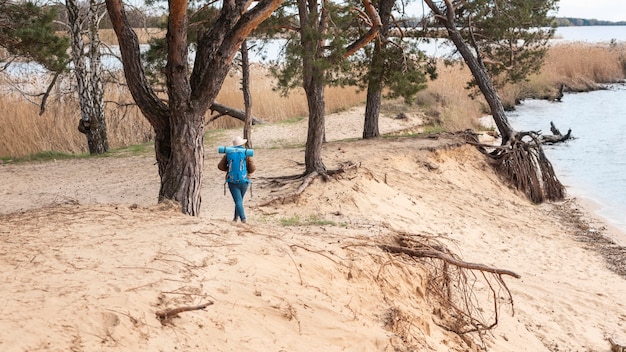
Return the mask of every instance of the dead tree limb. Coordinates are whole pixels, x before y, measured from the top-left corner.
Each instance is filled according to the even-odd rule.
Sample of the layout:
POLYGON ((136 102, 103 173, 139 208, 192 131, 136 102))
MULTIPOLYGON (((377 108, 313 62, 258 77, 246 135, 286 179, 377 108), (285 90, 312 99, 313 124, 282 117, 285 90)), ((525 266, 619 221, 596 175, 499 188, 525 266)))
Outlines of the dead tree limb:
POLYGON ((188 311, 199 310, 205 309, 207 307, 214 304, 214 302, 210 301, 201 305, 193 306, 187 306, 170 309, 160 311, 156 312, 157 318, 162 322, 164 322, 179 314, 180 313, 188 311))
POLYGON ((573 138, 571 135, 572 130, 570 128, 567 133, 568 134, 563 135, 555 126, 553 122, 551 121, 550 123, 551 127, 550 129, 552 133, 552 135, 539 135, 538 140, 543 144, 553 144, 565 141, 566 140, 573 138))
MULTIPOLYGON (((236 109, 214 102, 210 107, 211 113, 218 112, 218 115, 211 117, 208 122, 211 122, 222 116, 226 115, 235 118, 244 122, 246 121, 246 116, 245 112, 240 110, 236 109)), ((251 122, 256 125, 257 124, 262 124, 265 122, 257 118, 253 117, 251 122)))
POLYGON ((490 267, 480 264, 467 262, 459 260, 446 253, 433 249, 419 249, 421 250, 385 245, 378 246, 385 251, 398 254, 406 254, 412 257, 416 257, 423 258, 423 257, 439 259, 447 263, 458 267, 492 273, 498 275, 508 275, 518 279, 522 277, 514 272, 507 270, 499 269, 490 267))

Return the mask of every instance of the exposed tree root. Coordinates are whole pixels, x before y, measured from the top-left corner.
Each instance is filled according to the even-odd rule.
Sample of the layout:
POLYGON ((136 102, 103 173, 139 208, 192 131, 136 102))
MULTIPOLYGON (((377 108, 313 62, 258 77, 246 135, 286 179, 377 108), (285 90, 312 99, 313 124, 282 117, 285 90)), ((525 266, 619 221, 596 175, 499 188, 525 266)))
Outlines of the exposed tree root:
POLYGON ((478 333, 482 339, 482 333, 495 327, 498 323, 499 306, 504 302, 513 309, 513 300, 510 292, 502 276, 507 275, 516 278, 521 278, 515 272, 490 267, 480 264, 466 262, 461 260, 443 245, 424 242, 423 237, 418 235, 404 235, 396 238, 397 245, 378 245, 386 252, 405 255, 415 260, 424 259, 436 259, 440 261, 433 265, 433 277, 430 284, 430 292, 435 294, 442 303, 435 313, 441 321, 435 323, 445 329, 461 336, 470 333, 478 333), (478 277, 473 274, 479 272, 488 291, 486 299, 477 299, 476 283, 478 277), (491 317, 487 318, 482 317, 490 311, 482 308, 485 303, 493 305, 491 317))
POLYGON ((547 200, 551 201, 562 200, 565 196, 565 188, 558 179, 550 162, 545 155, 537 132, 530 131, 528 132, 517 132, 506 144, 499 146, 488 145, 480 143, 475 135, 470 133, 466 134, 467 142, 475 146, 484 154, 489 157, 496 171, 508 181, 517 189, 524 193, 530 200, 536 203, 541 203, 547 200))
POLYGON ((406 254, 412 257, 417 257, 421 258, 423 257, 439 259, 449 264, 466 269, 475 270, 492 273, 498 275, 508 275, 517 278, 521 278, 521 276, 512 271, 494 268, 479 264, 462 261, 449 254, 433 248, 421 249, 412 249, 401 247, 385 245, 381 245, 380 248, 387 252, 399 254, 406 254))
POLYGON ((308 186, 319 176, 325 182, 329 180, 331 176, 335 176, 343 173, 349 169, 356 169, 358 166, 352 163, 348 163, 347 165, 342 165, 339 169, 329 170, 322 172, 314 171, 310 173, 293 176, 284 176, 271 179, 277 181, 289 181, 302 180, 302 182, 295 191, 288 194, 275 197, 268 200, 259 206, 266 206, 279 203, 280 204, 295 202, 308 186))

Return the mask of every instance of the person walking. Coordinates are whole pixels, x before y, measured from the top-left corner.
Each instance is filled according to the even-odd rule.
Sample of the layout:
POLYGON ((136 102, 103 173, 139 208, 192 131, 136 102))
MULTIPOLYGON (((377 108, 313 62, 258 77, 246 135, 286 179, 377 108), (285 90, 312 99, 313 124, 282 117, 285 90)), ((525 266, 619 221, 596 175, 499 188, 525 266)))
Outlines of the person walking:
POLYGON ((243 201, 245 194, 251 182, 247 175, 254 173, 256 167, 251 156, 246 156, 246 149, 244 146, 248 141, 238 136, 233 139, 232 143, 233 147, 226 149, 225 154, 218 164, 218 169, 226 172, 226 181, 235 205, 235 211, 233 221, 240 219, 242 223, 246 223, 246 218, 243 201))

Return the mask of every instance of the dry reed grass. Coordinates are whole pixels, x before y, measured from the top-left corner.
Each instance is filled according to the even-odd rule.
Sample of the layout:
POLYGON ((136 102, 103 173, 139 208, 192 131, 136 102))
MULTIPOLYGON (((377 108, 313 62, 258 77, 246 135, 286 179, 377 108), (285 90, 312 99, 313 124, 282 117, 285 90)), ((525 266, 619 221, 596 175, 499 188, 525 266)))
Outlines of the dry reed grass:
MULTIPOLYGON (((269 75, 269 71, 261 65, 254 65, 251 69, 251 80, 252 110, 255 117, 267 122, 275 122, 308 116, 308 108, 305 94, 303 89, 294 90, 287 96, 282 96, 279 91, 274 91, 274 81, 269 75)), ((354 88, 326 87, 325 94, 326 113, 337 112, 365 102, 365 93, 354 88)), ((244 110, 244 105, 241 87, 241 72, 235 72, 226 79, 216 100, 221 104, 244 110)), ((243 126, 243 122, 227 117, 222 117, 209 124, 208 128, 231 128, 243 126)))
MULTIPOLYGON (((136 35, 137 33, 138 40, 140 44, 146 44, 150 38, 161 38, 165 37, 166 32, 164 29, 154 28, 134 28, 136 35)), ((113 29, 100 29, 98 33, 100 40, 104 43, 108 45, 118 45, 118 41, 113 29)), ((58 31, 58 35, 64 36, 69 34, 64 31, 58 31)), ((86 40, 88 38, 83 38, 86 40)))
MULTIPOLYGON (((19 157, 45 151, 54 151, 70 153, 87 153, 85 137, 76 130, 80 115, 76 98, 68 95, 53 95, 44 116, 38 116, 38 106, 28 102, 14 91, 0 96, 0 106, 4 113, 0 115, 0 157, 19 157)), ((506 87, 499 92, 506 105, 528 98, 550 98, 556 95, 561 84, 573 91, 583 91, 595 89, 597 83, 608 83, 624 80, 626 70, 626 46, 622 44, 595 44, 577 43, 556 45, 551 48, 544 67, 541 72, 522 84, 506 87)), ((453 131, 477 128, 477 119, 489 112, 483 98, 470 99, 465 86, 470 77, 469 71, 463 65, 449 66, 439 66, 439 78, 429 84, 427 89, 419 93, 415 105, 402 107, 407 112, 415 112, 430 119, 427 123, 438 128, 453 131)), ((273 81, 262 66, 253 66, 251 87, 253 115, 269 123, 308 116, 308 110, 303 90, 296 90, 286 98, 273 90, 273 81)), ((125 88, 115 85, 108 85, 106 92, 108 129, 111 148, 117 148, 151 141, 153 132, 136 107, 125 107, 116 103, 130 103, 130 96, 125 88)), ((326 88, 326 100, 327 114, 365 103, 365 94, 353 88, 335 88, 326 88)), ((234 73, 227 78, 217 99, 219 103, 243 110, 243 100, 240 85, 240 73, 234 73)), ((223 117, 208 124, 207 129, 232 128, 242 126, 241 122, 229 117, 223 117)), ((0 86, 7 87, 6 82, 0 82, 0 86)))
POLYGON ((626 77, 626 44, 608 43, 591 43, 579 42, 577 43, 557 44, 552 46, 549 51, 544 64, 539 74, 531 76, 528 81, 514 86, 508 86, 500 91, 500 95, 506 105, 513 106, 516 101, 529 98, 544 99, 553 99, 557 97, 560 86, 564 86, 565 91, 582 92, 597 89, 599 84, 622 82, 626 77))

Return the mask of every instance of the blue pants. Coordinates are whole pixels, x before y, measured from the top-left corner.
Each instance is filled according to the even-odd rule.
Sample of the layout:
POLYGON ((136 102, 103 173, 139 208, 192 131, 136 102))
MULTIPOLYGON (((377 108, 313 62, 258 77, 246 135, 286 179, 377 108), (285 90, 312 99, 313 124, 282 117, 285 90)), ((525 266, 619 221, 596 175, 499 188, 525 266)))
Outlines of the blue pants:
POLYGON ((248 183, 234 184, 236 183, 228 183, 229 190, 235 203, 235 209, 234 220, 235 222, 239 217, 243 223, 246 219, 243 203, 243 199, 248 187, 248 183))

